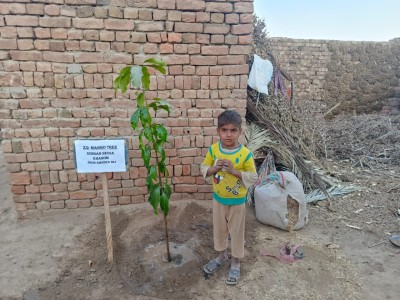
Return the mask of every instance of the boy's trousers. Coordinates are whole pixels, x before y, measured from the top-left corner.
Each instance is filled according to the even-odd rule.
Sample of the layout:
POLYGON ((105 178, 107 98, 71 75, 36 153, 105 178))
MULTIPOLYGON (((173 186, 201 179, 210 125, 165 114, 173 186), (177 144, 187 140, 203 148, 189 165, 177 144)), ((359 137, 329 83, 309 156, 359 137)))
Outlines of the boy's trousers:
POLYGON ((216 251, 225 251, 228 247, 228 236, 230 233, 231 241, 231 248, 232 256, 236 258, 244 258, 244 240, 245 218, 246 211, 245 204, 228 206, 220 203, 214 199, 213 202, 213 223, 214 245, 216 251))

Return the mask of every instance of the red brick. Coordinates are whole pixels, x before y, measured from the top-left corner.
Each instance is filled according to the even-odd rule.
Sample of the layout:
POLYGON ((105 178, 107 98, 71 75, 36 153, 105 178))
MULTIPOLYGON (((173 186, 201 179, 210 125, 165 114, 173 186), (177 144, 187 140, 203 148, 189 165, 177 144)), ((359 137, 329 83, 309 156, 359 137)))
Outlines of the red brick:
POLYGON ((238 25, 232 25, 231 28, 231 33, 234 34, 238 35, 251 34, 253 30, 253 25, 251 24, 242 24, 238 25))
POLYGON ((207 2, 206 5, 205 11, 210 12, 215 12, 228 13, 232 12, 233 8, 233 5, 230 3, 226 3, 216 2, 218 3, 212 2, 207 2))
POLYGON ((19 173, 14 173, 10 174, 10 182, 14 185, 27 185, 31 184, 31 180, 30 173, 26 172, 23 172, 19 173))
POLYGON ((66 17, 41 17, 39 20, 39 25, 42 27, 65 28, 67 28, 71 27, 71 19, 66 17))
POLYGON ((211 13, 211 23, 216 23, 220 24, 224 23, 225 15, 222 13, 211 13))
POLYGON ((104 27, 104 20, 100 19, 88 18, 74 18, 73 21, 73 27, 80 29, 103 29, 104 27))
POLYGON ((235 3, 234 4, 234 12, 239 13, 253 13, 253 3, 251 2, 237 2, 235 3))
POLYGON ((34 28, 34 32, 37 38, 44 39, 50 38, 51 37, 50 30, 49 28, 34 28))
POLYGON ((191 24, 180 22, 176 22, 175 25, 175 32, 190 33, 202 33, 203 31, 203 24, 201 23, 189 23, 191 24))
POLYGON ((75 17, 76 15, 76 11, 75 7, 72 6, 68 6, 64 5, 66 6, 61 6, 60 9, 60 15, 72 17, 75 17))
POLYGON ((60 15, 60 6, 58 5, 46 5, 44 9, 45 14, 48 15, 52 16, 56 16, 60 15))
POLYGON ((42 4, 28 4, 27 3, 26 8, 29 13, 29 14, 38 15, 43 15, 44 13, 44 7, 46 7, 42 4))
POLYGON ((64 209, 65 207, 65 202, 63 201, 55 201, 50 203, 52 209, 64 209))
POLYGON ((10 53, 12 59, 18 61, 39 61, 43 60, 42 57, 42 52, 38 51, 15 51, 11 50, 10 53))
POLYGON ((230 27, 229 25, 221 24, 204 24, 204 33, 217 34, 225 34, 229 33, 230 29, 230 27))
POLYGON ((107 19, 105 20, 104 21, 104 25, 105 29, 110 30, 133 30, 134 28, 134 24, 133 20, 125 20, 127 19, 121 20, 111 19, 107 19))
POLYGON ((79 53, 75 54, 75 62, 78 63, 91 63, 104 62, 104 58, 102 53, 79 53))
POLYGON ((11 193, 13 193, 15 195, 21 195, 25 194, 25 186, 23 185, 12 185, 11 188, 11 193))
POLYGON ((170 65, 184 65, 189 64, 189 55, 167 55, 169 56, 164 56, 163 58, 169 66, 170 65))
POLYGON ((62 4, 65 1, 65 4, 74 4, 83 5, 85 4, 92 5, 96 4, 96 0, 52 0, 51 2, 56 3, 62 4))
POLYGON ((186 11, 184 10, 191 11, 204 11, 206 6, 204 0, 189 0, 191 1, 185 0, 176 0, 176 9, 186 11))
POLYGON ((4 50, 17 49, 17 40, 15 39, 0 39, 0 49, 4 50))
POLYGON ((14 3, 9 5, 9 9, 11 14, 26 14, 26 8, 24 4, 14 3))
POLYGON ((176 1, 174 0, 158 0, 158 8, 161 9, 169 9, 174 10, 176 6, 176 1))
POLYGON ((164 26, 163 22, 147 21, 136 21, 135 24, 135 31, 138 32, 153 32, 164 31, 164 26))
POLYGON ((56 154, 53 152, 31 152, 33 153, 28 153, 27 156, 28 161, 36 162, 43 161, 49 161, 56 160, 56 154))
POLYGON ((217 63, 217 56, 191 56, 190 59, 190 64, 193 65, 216 65, 217 63))
POLYGON ((227 14, 225 18, 225 22, 228 24, 238 24, 239 22, 239 14, 227 14))
POLYGON ((218 64, 221 65, 237 65, 244 64, 245 60, 243 55, 230 55, 228 56, 219 56, 218 59, 218 64))
POLYGON ((165 44, 161 44, 159 48, 160 52, 160 53, 165 54, 169 54, 174 53, 174 46, 171 44, 163 43, 165 44))
POLYGON ((35 16, 15 16, 7 15, 9 16, 5 16, 5 19, 7 26, 24 26, 28 27, 29 26, 33 26, 35 27, 39 25, 39 18, 35 16))
POLYGON ((127 5, 131 7, 149 8, 157 8, 157 0, 127 0, 127 5))
POLYGON ((230 53, 228 54, 250 54, 252 50, 252 46, 244 45, 232 45, 230 49, 230 53))
POLYGON ((69 53, 48 52, 47 52, 44 52, 43 55, 43 60, 48 61, 54 62, 71 63, 74 61, 73 56, 73 54, 69 53))
POLYGON ((181 16, 181 18, 182 22, 189 23, 194 23, 196 20, 196 13, 192 12, 183 12, 181 16))
POLYGON ((201 49, 201 54, 204 55, 227 55, 229 50, 228 46, 202 46, 201 49))
POLYGON ((179 184, 174 186, 174 192, 177 193, 196 193, 198 191, 198 187, 196 185, 190 184, 179 184))
POLYGON ((19 203, 32 203, 39 202, 40 200, 40 194, 25 194, 23 195, 15 195, 13 196, 14 202, 19 203))
POLYGON ((252 36, 251 34, 249 35, 245 35, 239 36, 239 41, 238 43, 242 45, 248 45, 252 43, 252 36))
POLYGON ((251 13, 245 14, 241 13, 243 14, 240 14, 240 23, 252 23, 253 21, 253 14, 251 13))
POLYGON ((95 190, 91 191, 87 190, 83 190, 81 191, 72 191, 68 194, 70 194, 70 199, 91 199, 96 197, 96 192, 95 190))
POLYGON ((249 70, 249 66, 246 64, 244 65, 228 66, 224 66, 223 69, 223 75, 231 75, 244 74, 248 74, 249 70))
POLYGON ((17 33, 18 37, 23 38, 32 38, 34 37, 33 28, 29 27, 17 27, 17 33))

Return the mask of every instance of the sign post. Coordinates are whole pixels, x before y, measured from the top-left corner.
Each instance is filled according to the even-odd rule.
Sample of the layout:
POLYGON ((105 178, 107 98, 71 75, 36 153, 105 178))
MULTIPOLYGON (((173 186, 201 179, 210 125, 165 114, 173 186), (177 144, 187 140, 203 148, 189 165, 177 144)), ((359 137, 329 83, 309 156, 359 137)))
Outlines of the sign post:
POLYGON ((125 172, 127 169, 127 152, 126 141, 122 139, 106 140, 75 140, 74 145, 75 165, 78 173, 101 173, 103 196, 105 218, 106 236, 108 255, 108 260, 111 264, 113 261, 113 251, 112 230, 110 214, 109 197, 107 174, 107 172, 125 172))

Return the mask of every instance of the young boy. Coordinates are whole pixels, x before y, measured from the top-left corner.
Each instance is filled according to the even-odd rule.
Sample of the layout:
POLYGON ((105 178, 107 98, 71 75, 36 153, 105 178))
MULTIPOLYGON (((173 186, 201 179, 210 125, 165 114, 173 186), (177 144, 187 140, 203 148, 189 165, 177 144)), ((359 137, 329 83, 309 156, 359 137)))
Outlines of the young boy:
POLYGON ((242 131, 241 126, 242 118, 236 111, 228 110, 219 115, 217 132, 220 138, 220 141, 210 146, 207 154, 201 166, 201 170, 203 177, 212 176, 213 192, 213 224, 214 246, 219 253, 218 257, 210 261, 203 269, 205 273, 211 274, 218 270, 228 259, 227 249, 228 247, 228 238, 230 235, 232 253, 231 266, 226 281, 227 285, 236 285, 240 276, 240 264, 239 259, 244 257, 245 205, 247 189, 257 181, 257 175, 252 154, 249 150, 238 142, 239 137, 242 131))

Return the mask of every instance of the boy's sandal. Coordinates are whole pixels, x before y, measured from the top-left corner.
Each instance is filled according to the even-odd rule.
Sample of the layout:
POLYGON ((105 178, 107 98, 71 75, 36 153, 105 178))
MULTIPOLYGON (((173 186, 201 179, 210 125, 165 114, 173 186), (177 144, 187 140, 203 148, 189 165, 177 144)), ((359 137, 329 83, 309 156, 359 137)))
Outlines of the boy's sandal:
POLYGON ((212 274, 222 267, 224 264, 229 258, 228 258, 224 260, 220 262, 219 262, 215 259, 212 260, 203 267, 203 271, 207 274, 212 274))
POLYGON ((237 284, 240 277, 240 270, 230 269, 226 280, 226 284, 229 285, 235 285, 237 284))

